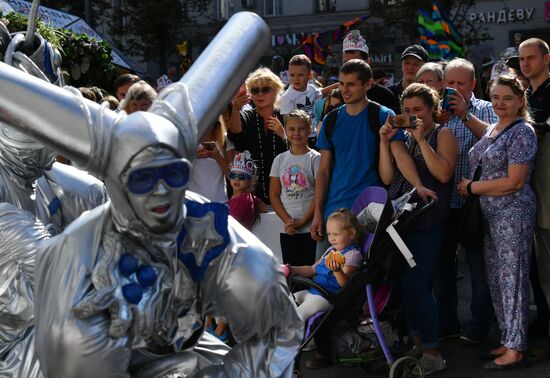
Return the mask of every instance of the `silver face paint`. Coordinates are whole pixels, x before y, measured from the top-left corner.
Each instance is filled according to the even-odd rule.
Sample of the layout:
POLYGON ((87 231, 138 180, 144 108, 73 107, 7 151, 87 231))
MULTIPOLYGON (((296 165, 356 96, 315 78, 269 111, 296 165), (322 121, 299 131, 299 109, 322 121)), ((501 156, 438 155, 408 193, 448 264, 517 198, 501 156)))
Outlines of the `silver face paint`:
MULTIPOLYGON (((142 194, 135 194, 130 192, 126 185, 126 191, 130 204, 136 215, 151 232, 160 233, 166 232, 173 228, 177 220, 181 215, 182 208, 180 204, 184 201, 185 188, 171 188, 164 180, 159 180, 152 191, 142 194)), ((148 167, 153 163, 157 166, 161 166, 163 161, 169 162, 173 161, 176 156, 168 150, 156 149, 149 148, 137 154, 132 160, 128 169, 148 167)))
POLYGON ((291 377, 295 355, 303 334, 302 323, 275 257, 257 239, 227 216, 227 208, 220 204, 202 204, 192 192, 183 200, 184 189, 168 188, 161 179, 150 193, 138 195, 129 192, 124 173, 138 167, 167 163, 171 158, 192 159, 197 141, 235 91, 268 45, 270 32, 260 17, 251 13, 241 13, 231 19, 213 42, 214 49, 208 48, 182 82, 166 88, 149 112, 137 112, 129 115, 113 113, 79 97, 0 65, 0 114, 20 129, 103 178, 111 201, 79 217, 71 226, 46 243, 40 243, 36 254, 35 319, 35 346, 42 370, 47 377, 167 377, 171 376, 252 377, 291 377), (206 315, 221 316, 227 320, 238 343, 232 349, 202 332, 206 315), (155 272, 147 284, 137 276, 140 268, 155 272), (169 200, 169 211, 157 212, 169 200))

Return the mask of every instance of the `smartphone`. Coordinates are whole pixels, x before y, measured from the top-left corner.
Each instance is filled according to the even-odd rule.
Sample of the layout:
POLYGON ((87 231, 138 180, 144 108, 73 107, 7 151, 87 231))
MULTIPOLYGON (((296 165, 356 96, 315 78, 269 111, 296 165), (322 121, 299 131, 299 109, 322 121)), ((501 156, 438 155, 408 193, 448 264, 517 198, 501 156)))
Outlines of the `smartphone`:
POLYGON ((204 148, 205 149, 209 151, 213 151, 216 147, 216 146, 215 142, 203 142, 202 145, 204 148))
POLYGON ((247 90, 246 88, 246 84, 244 83, 243 83, 240 88, 239 91, 239 95, 243 95, 246 94, 247 90))
POLYGON ((390 116, 390 124, 395 128, 406 128, 415 129, 416 127, 416 119, 417 119, 416 115, 397 115, 393 116, 390 116))
POLYGON ((448 111, 453 112, 450 102, 448 102, 452 99, 448 96, 456 94, 457 90, 448 87, 443 89, 442 93, 442 97, 443 99, 441 104, 441 108, 448 111))

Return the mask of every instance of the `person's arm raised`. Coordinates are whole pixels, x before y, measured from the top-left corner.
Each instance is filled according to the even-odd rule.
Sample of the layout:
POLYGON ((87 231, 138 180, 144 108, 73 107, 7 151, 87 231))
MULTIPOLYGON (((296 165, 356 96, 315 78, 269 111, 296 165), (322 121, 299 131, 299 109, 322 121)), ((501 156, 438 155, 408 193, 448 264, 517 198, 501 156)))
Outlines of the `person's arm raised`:
POLYGON ((229 124, 229 131, 234 134, 238 134, 241 133, 242 129, 240 114, 242 107, 250 102, 250 96, 246 93, 239 93, 233 98, 232 102, 233 108, 229 124))

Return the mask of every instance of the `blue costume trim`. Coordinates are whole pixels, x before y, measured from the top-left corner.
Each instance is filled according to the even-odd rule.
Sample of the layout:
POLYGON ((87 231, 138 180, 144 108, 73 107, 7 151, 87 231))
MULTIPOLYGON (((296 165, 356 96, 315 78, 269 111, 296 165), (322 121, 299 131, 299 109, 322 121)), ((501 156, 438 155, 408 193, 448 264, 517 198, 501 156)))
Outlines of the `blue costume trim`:
MULTIPOLYGON (((193 252, 178 252, 178 258, 187 268, 192 278, 196 282, 201 281, 210 262, 221 254, 225 249, 230 241, 228 229, 229 206, 221 203, 206 203, 202 204, 194 201, 186 200, 187 216, 195 218, 200 218, 204 216, 209 212, 214 212, 214 226, 217 233, 223 238, 223 242, 219 245, 207 251, 202 261, 200 266, 197 265, 195 255, 193 252)), ((177 238, 178 248, 179 251, 185 238, 185 231, 183 228, 177 238)))
POLYGON ((48 210, 50 214, 50 216, 52 216, 61 208, 61 204, 60 200, 56 195, 48 205, 48 210))

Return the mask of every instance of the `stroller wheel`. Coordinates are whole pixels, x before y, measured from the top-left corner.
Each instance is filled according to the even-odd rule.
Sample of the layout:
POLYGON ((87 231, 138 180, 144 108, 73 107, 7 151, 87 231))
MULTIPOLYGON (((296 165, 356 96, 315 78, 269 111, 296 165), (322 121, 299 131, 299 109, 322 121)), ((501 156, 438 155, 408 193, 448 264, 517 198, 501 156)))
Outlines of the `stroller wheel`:
POLYGON ((422 365, 419 360, 408 356, 404 356, 395 361, 392 365, 390 369, 389 378, 400 378, 425 377, 424 369, 422 365))

